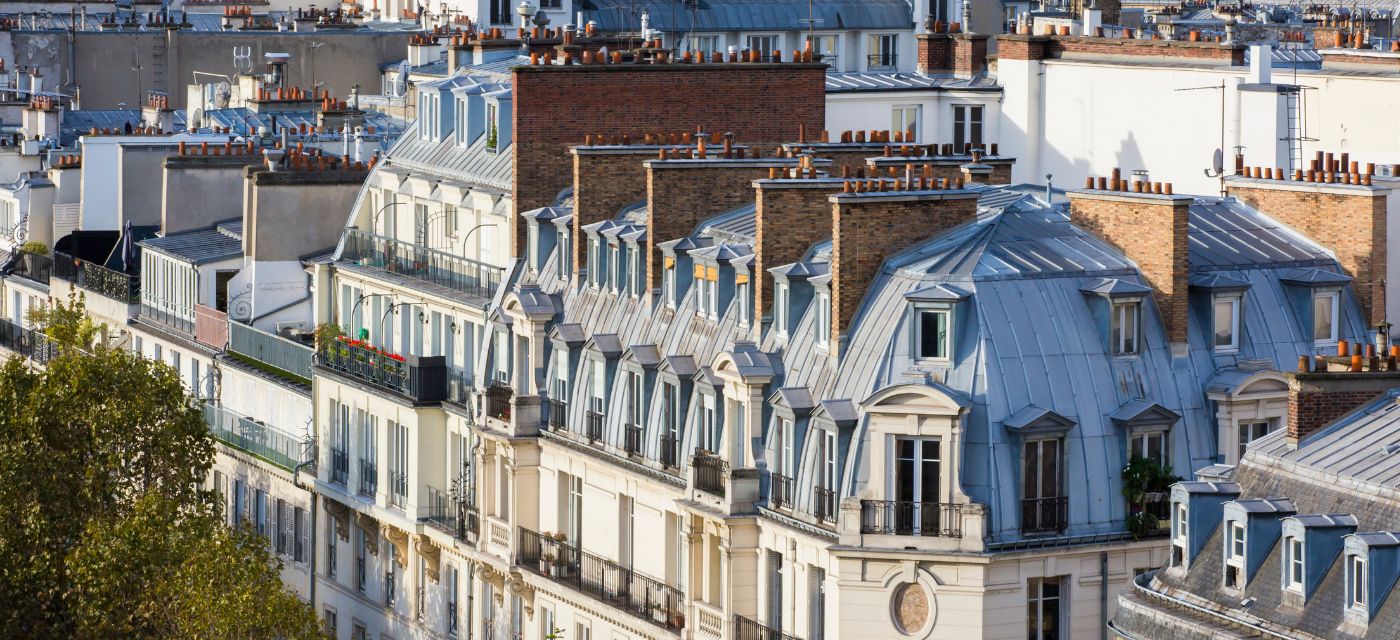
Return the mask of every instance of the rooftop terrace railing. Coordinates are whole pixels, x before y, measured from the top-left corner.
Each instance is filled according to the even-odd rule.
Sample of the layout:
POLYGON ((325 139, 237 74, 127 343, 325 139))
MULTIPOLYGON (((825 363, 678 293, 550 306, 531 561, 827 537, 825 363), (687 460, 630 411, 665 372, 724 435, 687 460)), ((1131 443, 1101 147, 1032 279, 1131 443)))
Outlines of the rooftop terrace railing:
POLYGON ((137 304, 140 300, 140 275, 125 273, 111 269, 100 264, 83 260, 61 252, 55 252, 52 275, 69 282, 78 287, 126 304, 137 304))
POLYGON ((229 319, 228 326, 228 350, 252 360, 281 370, 308 381, 312 378, 311 369, 314 350, 311 346, 272 334, 245 323, 229 319))
POLYGON ((206 402, 203 406, 204 416, 213 436, 222 443, 252 454, 287 470, 293 470, 301 461, 304 449, 304 441, 216 404, 206 402))
POLYGON ((356 229, 349 229, 340 259, 364 266, 375 267, 485 300, 491 299, 502 282, 504 269, 442 251, 356 229))

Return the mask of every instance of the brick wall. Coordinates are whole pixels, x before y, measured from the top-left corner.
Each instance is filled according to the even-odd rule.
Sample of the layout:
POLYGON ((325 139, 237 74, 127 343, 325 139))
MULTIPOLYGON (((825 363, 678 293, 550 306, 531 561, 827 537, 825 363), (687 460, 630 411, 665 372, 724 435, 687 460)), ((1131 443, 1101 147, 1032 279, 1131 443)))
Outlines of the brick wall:
POLYGON ((580 66, 525 66, 513 70, 513 179, 514 207, 512 224, 516 231, 511 253, 519 256, 525 233, 518 213, 549 204, 560 190, 570 185, 572 174, 568 146, 581 143, 585 133, 613 135, 692 131, 699 127, 715 132, 734 132, 738 143, 771 145, 797 138, 799 125, 805 124, 808 131, 819 131, 825 126, 825 65, 792 63, 727 63, 723 64, 615 64, 580 66))
POLYGON ((934 74, 944 74, 952 72, 954 65, 954 47, 951 35, 946 33, 925 33, 916 35, 917 49, 916 70, 921 73, 934 74))
POLYGON ((1353 278, 1353 287, 1371 327, 1385 320, 1386 233, 1387 192, 1363 186, 1319 185, 1311 189, 1299 186, 1303 183, 1231 179, 1226 185, 1229 194, 1311 238, 1333 252, 1344 271, 1353 278))
POLYGON ((765 315, 772 305, 772 290, 767 270, 798 261, 813 244, 831 237, 832 206, 828 197, 841 190, 844 181, 838 179, 810 180, 763 180, 755 183, 757 218, 756 249, 753 290, 756 302, 754 309, 765 315))
POLYGON ((578 240, 582 238, 581 227, 613 218, 621 207, 647 198, 647 173, 644 162, 657 156, 659 146, 638 146, 633 147, 575 147, 573 151, 574 206, 572 228, 573 273, 580 273, 586 244, 578 240))
POLYGON ((648 271, 647 290, 659 287, 661 255, 655 244, 680 238, 690 234, 700 222, 715 215, 754 201, 753 180, 767 177, 770 167, 792 166, 796 161, 773 159, 763 160, 652 160, 645 163, 648 207, 647 253, 648 271))
POLYGON ((867 291, 887 258, 915 244, 932 238, 944 231, 975 219, 977 194, 957 191, 904 193, 843 193, 829 196, 829 202, 833 203, 832 218, 832 343, 839 345, 867 291))
POLYGON ((1187 342, 1188 319, 1188 240, 1189 207, 1193 198, 1186 196, 1161 196, 1118 193, 1071 192, 1071 219, 1077 225, 1107 242, 1137 264, 1144 279, 1154 290, 1154 298, 1161 315, 1170 342, 1183 343, 1187 342))
POLYGON ((1000 35, 998 39, 998 54, 1000 59, 1013 60, 1038 60, 1055 58, 1124 57, 1142 57, 1172 59, 1212 59, 1238 66, 1244 65, 1245 46, 1219 43, 1068 36, 1000 35))
POLYGON ((1294 444, 1346 414, 1370 402, 1392 388, 1400 386, 1400 372, 1284 372, 1289 389, 1289 413, 1286 426, 1287 438, 1294 444))
POLYGON ((983 72, 987 70, 987 48, 989 36, 985 35, 963 34, 958 34, 953 37, 954 44, 952 72, 959 77, 970 77, 983 72))

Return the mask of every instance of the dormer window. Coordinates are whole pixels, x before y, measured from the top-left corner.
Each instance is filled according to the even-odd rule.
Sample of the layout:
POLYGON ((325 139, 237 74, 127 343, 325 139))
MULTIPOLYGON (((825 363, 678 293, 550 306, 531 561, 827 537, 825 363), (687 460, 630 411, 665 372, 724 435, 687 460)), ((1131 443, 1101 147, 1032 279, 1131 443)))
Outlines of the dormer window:
POLYGON ((642 279, 642 273, 640 267, 640 254, 638 248, 632 247, 628 252, 627 268, 628 286, 628 293, 634 297, 640 297, 643 288, 642 279))
POLYGON ((1229 522, 1225 544, 1225 586, 1229 588, 1238 589, 1243 587, 1243 578, 1246 544, 1246 530, 1244 522, 1236 520, 1229 522))
POLYGON ((1315 343, 1324 344, 1336 343, 1338 338, 1339 291, 1315 291, 1312 298, 1313 316, 1313 336, 1315 343))
POLYGON ((1110 334, 1113 355, 1128 355, 1137 354, 1140 349, 1140 311, 1141 303, 1137 301, 1115 301, 1112 305, 1110 334))
POLYGON ((608 267, 609 283, 610 287, 615 294, 622 290, 622 285, 623 275, 620 268, 620 263, 621 247, 615 247, 610 245, 605 249, 608 253, 608 267))
POLYGON ((1302 539, 1297 537, 1285 537, 1283 547, 1283 588, 1302 594, 1304 581, 1304 544, 1302 539))
POLYGON ((588 238, 587 257, 588 281, 590 286, 596 289, 601 287, 602 281, 602 272, 599 251, 600 247, 598 239, 595 237, 588 238))
POLYGON ((1166 454, 1167 449, 1166 440, 1166 431, 1145 431, 1132 434, 1130 440, 1129 455, 1130 459, 1135 458, 1149 459, 1161 465, 1166 465, 1166 454))
POLYGON ((712 319, 718 319, 718 269, 697 264, 695 268, 695 277, 699 282, 699 303, 698 308, 701 314, 712 319))
POLYGON ((1241 295, 1237 294, 1220 294, 1215 297, 1213 309, 1213 348, 1218 353, 1232 353, 1238 351, 1239 345, 1241 295))
POLYGON ((1184 544, 1186 542, 1188 533, 1189 513, 1188 506, 1183 502, 1176 504, 1175 514, 1176 518, 1174 533, 1174 538, 1184 544))
POLYGON ((787 333, 789 306, 789 288, 787 284, 779 282, 775 286, 774 297, 773 324, 777 334, 782 337, 786 337, 787 333))
POLYGON ((1352 555, 1347 557, 1346 568, 1346 603, 1347 609, 1365 614, 1368 610, 1367 577, 1367 561, 1362 555, 1352 555))
POLYGON ((828 346, 831 333, 831 310, 830 297, 828 293, 823 291, 817 295, 817 319, 815 325, 815 341, 818 346, 824 348, 828 346))
POLYGON ((664 262, 662 284, 662 296, 664 303, 667 307, 674 308, 678 306, 677 295, 678 291, 677 274, 675 259, 671 257, 667 257, 664 262))
POLYGON ((492 102, 486 102, 486 112, 487 134, 486 148, 491 151, 496 151, 498 142, 498 105, 492 102))
POLYGON ((736 304, 736 308, 738 315, 738 325, 746 327, 749 325, 751 297, 751 289, 748 274, 738 274, 735 276, 736 304))
POLYGON ((572 259, 571 239, 568 233, 561 230, 559 233, 557 257, 557 276, 562 280, 569 279, 572 259))
POLYGON ((930 359, 943 360, 948 358, 950 353, 949 342, 950 313, 946 310, 933 310, 924 309, 916 311, 916 332, 915 341, 918 359, 930 359))

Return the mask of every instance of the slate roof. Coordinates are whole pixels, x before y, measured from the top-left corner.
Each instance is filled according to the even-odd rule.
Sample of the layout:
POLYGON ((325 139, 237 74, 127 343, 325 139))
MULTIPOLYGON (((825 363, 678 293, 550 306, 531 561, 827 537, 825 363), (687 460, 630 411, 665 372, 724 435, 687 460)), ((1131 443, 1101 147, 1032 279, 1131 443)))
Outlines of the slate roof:
POLYGON ((230 220, 206 228, 147 239, 139 242, 143 249, 165 254, 193 265, 197 265, 241 257, 243 253, 242 246, 242 220, 230 220))
POLYGON ((811 5, 805 0, 696 0, 694 11, 687 11, 681 4, 662 0, 579 0, 578 9, 584 11, 586 20, 597 21, 599 28, 605 31, 637 31, 640 27, 640 14, 644 9, 649 15, 651 28, 669 31, 724 31, 799 30, 808 28, 804 21, 811 16, 819 20, 818 29, 909 29, 914 26, 911 6, 902 0, 824 0, 811 5))
MULTIPOLYGON (((85 20, 60 11, 36 13, 25 13, 16 31, 66 31, 81 22, 79 29, 110 34, 165 32, 165 25, 148 25, 145 9, 135 12, 138 28, 106 31, 101 30, 102 20, 112 13, 88 10, 85 20)), ((239 34, 289 36, 303 36, 320 38, 369 32, 410 32, 421 31, 421 26, 415 22, 366 21, 359 26, 307 31, 251 30, 238 32, 239 34)), ((223 32, 222 15, 217 13, 188 13, 178 12, 189 25, 183 28, 198 32, 223 32)), ((287 18, 287 24, 292 22, 287 12, 277 11, 254 11, 258 14, 271 16, 275 19, 287 18)))
POLYGON ((989 90, 998 91, 1002 88, 995 79, 982 75, 971 78, 956 78, 948 76, 933 76, 895 72, 828 72, 825 85, 827 94, 874 92, 953 90, 989 90))
MULTIPOLYGON (((260 126, 271 127, 274 117, 279 128, 286 127, 298 128, 303 125, 313 129, 318 123, 318 115, 312 110, 270 113, 257 113, 246 107, 213 109, 204 112, 204 126, 228 127, 233 134, 256 134, 260 126)), ((381 133, 390 138, 401 134, 407 127, 407 121, 373 110, 364 110, 365 125, 375 127, 376 133, 381 133)), ((184 116, 179 116, 182 123, 184 116)))

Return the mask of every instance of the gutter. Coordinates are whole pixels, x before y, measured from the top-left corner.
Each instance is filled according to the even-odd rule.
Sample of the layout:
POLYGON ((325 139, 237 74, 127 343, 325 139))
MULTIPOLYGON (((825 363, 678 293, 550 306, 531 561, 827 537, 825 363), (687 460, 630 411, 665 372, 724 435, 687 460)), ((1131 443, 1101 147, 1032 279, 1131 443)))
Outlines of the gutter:
POLYGON ((1147 597, 1166 601, 1231 625, 1243 626, 1270 637, 1286 640, 1297 640, 1300 636, 1287 635, 1272 630, 1259 623, 1249 621, 1211 609, 1194 604, 1184 599, 1149 588, 1143 582, 1148 581, 1158 573, 1154 571, 1144 574, 1133 581, 1134 587, 1147 597))

